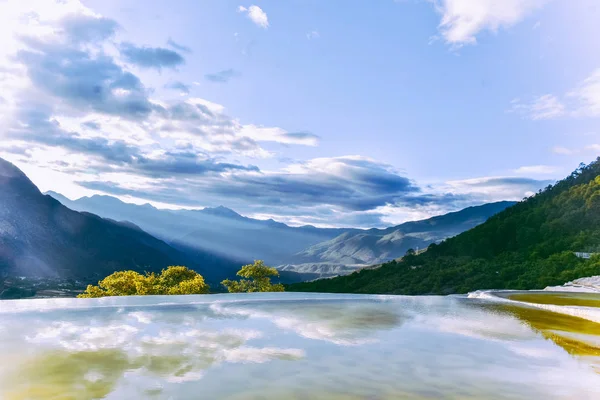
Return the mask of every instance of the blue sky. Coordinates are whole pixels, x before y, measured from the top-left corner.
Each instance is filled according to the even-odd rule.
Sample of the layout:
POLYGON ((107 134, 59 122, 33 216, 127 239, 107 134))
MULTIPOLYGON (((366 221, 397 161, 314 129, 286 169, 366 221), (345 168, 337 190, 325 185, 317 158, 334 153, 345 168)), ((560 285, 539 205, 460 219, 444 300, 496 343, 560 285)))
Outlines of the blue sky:
POLYGON ((321 1, 317 0, 226 1, 8 0, 0 1, 0 33, 7 38, 0 54, 0 156, 18 164, 42 190, 54 190, 73 198, 98 193, 114 195, 126 201, 168 207, 228 206, 243 214, 297 224, 309 223, 321 226, 383 226, 421 218, 489 201, 520 199, 597 157, 600 150, 600 6, 595 0, 434 0, 321 1))

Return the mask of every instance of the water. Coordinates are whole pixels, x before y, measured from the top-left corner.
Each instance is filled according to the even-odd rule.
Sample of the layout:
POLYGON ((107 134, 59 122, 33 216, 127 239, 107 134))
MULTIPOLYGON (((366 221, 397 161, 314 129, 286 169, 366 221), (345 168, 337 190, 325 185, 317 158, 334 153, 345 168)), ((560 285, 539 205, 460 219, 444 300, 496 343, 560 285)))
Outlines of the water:
POLYGON ((0 302, 0 400, 97 399, 370 399, 600 399, 600 375, 598 371, 600 324, 594 322, 594 302, 583 302, 587 306, 574 305, 548 297, 510 300, 513 293, 474 293, 469 296, 385 296, 284 293, 241 295, 166 296, 93 299, 43 299, 0 302))

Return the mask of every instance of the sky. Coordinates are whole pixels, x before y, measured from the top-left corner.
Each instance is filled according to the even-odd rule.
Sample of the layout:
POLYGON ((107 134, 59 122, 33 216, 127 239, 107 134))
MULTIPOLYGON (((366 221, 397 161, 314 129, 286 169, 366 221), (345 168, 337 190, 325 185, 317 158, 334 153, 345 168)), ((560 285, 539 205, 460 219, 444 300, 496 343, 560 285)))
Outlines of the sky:
POLYGON ((294 225, 382 227, 436 215, 492 201, 519 200, 568 175, 581 162, 592 162, 600 153, 600 4, 597 0, 254 0, 250 1, 208 0, 139 1, 125 0, 0 0, 0 156, 18 165, 42 191, 53 190, 73 199, 94 194, 112 195, 128 202, 167 208, 229 207, 246 216, 274 219, 294 225))

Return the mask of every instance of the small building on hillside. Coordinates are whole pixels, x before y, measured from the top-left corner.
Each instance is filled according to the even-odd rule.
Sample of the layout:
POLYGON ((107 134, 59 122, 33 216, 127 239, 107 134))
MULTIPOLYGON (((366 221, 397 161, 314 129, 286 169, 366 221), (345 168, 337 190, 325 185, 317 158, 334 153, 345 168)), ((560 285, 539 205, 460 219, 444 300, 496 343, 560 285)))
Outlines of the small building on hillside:
POLYGON ((578 252, 573 253, 578 257, 581 258, 585 259, 589 259, 594 255, 597 253, 578 252))

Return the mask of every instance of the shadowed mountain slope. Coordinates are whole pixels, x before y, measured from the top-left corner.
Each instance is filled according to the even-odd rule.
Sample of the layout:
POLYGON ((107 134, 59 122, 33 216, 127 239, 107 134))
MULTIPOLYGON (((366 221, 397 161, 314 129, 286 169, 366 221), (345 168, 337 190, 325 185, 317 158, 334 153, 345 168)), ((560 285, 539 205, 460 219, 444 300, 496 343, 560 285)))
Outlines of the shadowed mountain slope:
POLYGON ((113 219, 130 221, 153 235, 162 239, 174 246, 182 246, 217 254, 243 262, 260 259, 271 265, 286 263, 293 254, 315 244, 335 237, 344 232, 357 231, 352 229, 318 228, 311 226, 292 227, 273 220, 261 220, 245 217, 226 207, 207 208, 198 210, 176 210, 158 209, 148 204, 138 205, 123 202, 115 197, 96 195, 73 200, 54 192, 47 193, 68 207, 80 211, 85 211, 113 219))
POLYGON ((140 271, 159 271, 169 265, 186 265, 199 271, 209 281, 214 281, 230 275, 239 265, 207 253, 191 255, 179 250, 152 236, 130 222, 117 222, 88 213, 74 211, 66 207, 52 197, 42 194, 23 172, 7 161, 0 159, 0 275, 17 276, 72 278, 91 281, 101 278, 117 270, 130 269, 140 271))

